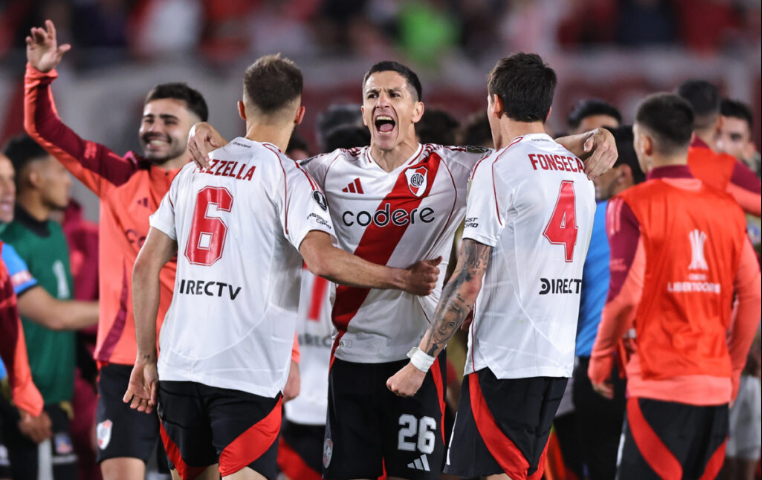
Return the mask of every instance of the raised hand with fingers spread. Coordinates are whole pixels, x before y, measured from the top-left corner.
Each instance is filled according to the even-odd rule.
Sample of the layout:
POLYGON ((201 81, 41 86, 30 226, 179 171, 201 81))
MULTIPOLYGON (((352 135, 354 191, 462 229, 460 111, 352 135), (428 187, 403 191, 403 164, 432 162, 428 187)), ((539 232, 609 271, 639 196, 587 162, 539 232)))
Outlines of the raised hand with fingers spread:
POLYGON ((45 28, 37 27, 33 27, 30 32, 30 36, 26 36, 27 54, 27 59, 31 66, 42 73, 46 73, 57 67, 65 53, 71 49, 71 44, 58 45, 55 26, 51 20, 46 20, 45 24, 45 28))

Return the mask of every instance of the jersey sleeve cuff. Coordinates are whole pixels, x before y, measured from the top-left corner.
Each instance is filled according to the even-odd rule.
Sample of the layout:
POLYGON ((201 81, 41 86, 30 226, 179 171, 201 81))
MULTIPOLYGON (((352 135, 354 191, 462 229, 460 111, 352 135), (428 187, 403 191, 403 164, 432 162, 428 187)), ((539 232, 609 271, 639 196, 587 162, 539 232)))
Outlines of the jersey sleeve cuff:
POLYGON ((470 239, 480 243, 494 248, 497 244, 497 239, 490 237, 484 235, 478 232, 470 231, 464 231, 462 238, 465 239, 470 239))
POLYGON ((315 226, 306 229, 298 235, 294 237, 294 242, 292 243, 296 246, 297 250, 299 250, 304 239, 310 231, 315 231, 322 232, 328 234, 331 240, 332 246, 339 248, 338 240, 334 233, 330 230, 326 228, 315 226))
POLYGON ((173 240, 177 240, 175 230, 173 225, 169 225, 155 218, 151 217, 149 223, 152 228, 155 228, 165 234, 173 240))
POLYGON ((42 79, 47 78, 52 80, 58 77, 57 70, 53 69, 46 73, 42 72, 31 66, 31 64, 27 62, 26 67, 26 71, 25 73, 28 78, 35 79, 42 79))

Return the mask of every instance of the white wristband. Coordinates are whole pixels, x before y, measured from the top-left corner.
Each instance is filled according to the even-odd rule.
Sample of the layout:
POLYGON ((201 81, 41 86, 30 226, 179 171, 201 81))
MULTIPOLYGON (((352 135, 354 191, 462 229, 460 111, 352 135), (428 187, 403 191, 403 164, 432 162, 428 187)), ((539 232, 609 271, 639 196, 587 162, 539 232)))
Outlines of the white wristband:
POLYGON ((434 362, 435 362, 436 358, 429 355, 424 352, 417 347, 413 347, 408 353, 407 356, 410 358, 411 362, 416 368, 425 373, 429 371, 434 362))

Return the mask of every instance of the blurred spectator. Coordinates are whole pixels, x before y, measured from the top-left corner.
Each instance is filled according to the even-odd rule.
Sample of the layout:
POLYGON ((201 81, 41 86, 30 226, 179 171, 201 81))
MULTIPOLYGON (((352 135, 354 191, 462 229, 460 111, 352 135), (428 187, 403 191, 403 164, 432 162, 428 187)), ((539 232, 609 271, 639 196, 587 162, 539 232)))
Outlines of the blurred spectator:
POLYGON ((618 2, 614 0, 571 0, 568 8, 568 12, 558 29, 557 33, 559 41, 565 47, 596 45, 613 42, 617 26, 616 19, 618 15, 618 2))
POLYGON ((447 7, 447 2, 443 0, 411 0, 403 4, 399 16, 399 38, 400 46, 410 59, 421 66, 434 66, 456 45, 459 30, 457 22, 447 7))
POLYGON ((677 41, 676 28, 677 24, 672 0, 620 0, 619 17, 617 32, 617 42, 621 45, 631 47, 641 47, 662 44, 673 44, 677 41))
MULTIPOLYGON (((73 282, 70 269, 68 248, 60 225, 50 220, 52 211, 66 207, 71 180, 62 166, 30 138, 21 137, 11 141, 5 150, 16 171, 17 205, 14 222, 4 226, 0 239, 14 247, 30 268, 30 273, 49 294, 59 299, 71 299, 73 294, 73 282)), ((46 412, 52 422, 53 439, 50 445, 55 480, 73 480, 78 478, 77 456, 74 452, 70 432, 70 416, 74 384, 75 356, 75 337, 73 332, 55 331, 31 322, 28 318, 22 317, 33 379, 44 399, 46 412)), ((12 422, 9 426, 4 423, 4 436, 7 441, 15 480, 34 480, 38 479, 39 457, 37 443, 29 439, 12 422)))
POLYGON ((579 318, 577 328, 576 353, 578 360, 573 376, 572 398, 575 409, 578 437, 573 440, 579 443, 583 464, 590 480, 609 480, 615 478, 618 443, 624 418, 626 382, 621 378, 617 366, 612 372, 615 393, 613 401, 599 396, 593 389, 587 374, 591 354, 608 290, 609 280, 609 247, 606 231, 606 211, 609 199, 623 191, 645 180, 645 173, 641 170, 633 145, 633 134, 631 125, 613 129, 619 155, 615 165, 609 172, 595 179, 597 205, 588 255, 584 265, 579 318))
POLYGON ((586 99, 578 102, 570 113, 567 118, 567 126, 571 134, 576 134, 585 132, 602 127, 606 127, 613 129, 618 128, 622 120, 621 114, 617 108, 604 100, 598 99, 586 99))
POLYGON ((732 155, 743 162, 760 177, 760 154, 757 150, 752 135, 754 126, 753 115, 750 107, 742 102, 728 99, 723 99, 721 103, 721 113, 722 119, 719 138, 717 142, 718 150, 732 155))
POLYGON ((370 133, 366 127, 354 125, 349 125, 339 126, 331 131, 326 139, 326 152, 330 152, 339 149, 348 149, 367 146, 370 144, 370 133))
POLYGON ((727 154, 717 153, 718 148, 716 142, 719 137, 721 124, 720 107, 721 102, 718 88, 707 81, 692 79, 679 84, 676 93, 690 104, 695 114, 694 138, 689 151, 688 164, 693 175, 708 185, 731 194, 746 213, 759 217, 762 212, 762 185, 754 172, 732 156, 727 154))
POLYGON ((250 36, 250 51, 257 55, 271 54, 275 52, 280 52, 286 55, 310 56, 316 54, 316 44, 307 23, 300 20, 288 7, 290 2, 285 2, 281 0, 262 0, 260 7, 253 13, 248 31, 250 36))
POLYGON ((290 158, 297 161, 305 159, 310 157, 308 145, 304 139, 295 133, 294 133, 290 139, 285 154, 290 158))
POLYGON ((362 115, 360 105, 348 104, 333 104, 328 107, 328 109, 320 113, 317 118, 316 133, 319 148, 323 152, 332 151, 327 149, 326 144, 327 136, 335 129, 347 125, 362 126, 362 115))
POLYGON ((201 0, 139 0, 131 12, 130 31, 130 39, 134 52, 145 56, 168 54, 191 53, 198 45, 200 39, 203 19, 201 0))
POLYGON ((494 146, 488 118, 486 113, 482 112, 478 112, 469 116, 464 123, 461 130, 459 144, 466 146, 478 146, 488 148, 494 148, 494 146))
POLYGON ((452 145, 456 145, 456 134, 459 123, 452 115, 442 109, 434 108, 426 108, 420 121, 414 125, 418 142, 426 144, 452 145))

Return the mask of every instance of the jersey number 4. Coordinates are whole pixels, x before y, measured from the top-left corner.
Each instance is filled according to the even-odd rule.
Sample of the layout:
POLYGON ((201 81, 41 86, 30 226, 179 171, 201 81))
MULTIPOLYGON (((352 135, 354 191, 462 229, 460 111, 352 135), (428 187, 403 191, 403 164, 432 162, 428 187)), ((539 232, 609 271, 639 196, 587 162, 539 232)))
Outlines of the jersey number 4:
POLYGON ((562 181, 556 205, 551 217, 545 228, 543 235, 552 245, 563 245, 565 252, 565 260, 568 264, 573 261, 574 251, 574 247, 576 243, 578 232, 576 221, 575 194, 573 181, 562 181))
POLYGON ((191 264, 198 265, 211 266, 222 257, 226 238, 228 231, 228 227, 220 217, 214 214, 220 211, 230 212, 233 204, 233 197, 227 189, 222 187, 205 187, 198 193, 194 209, 193 220, 185 252, 185 256, 191 264))

